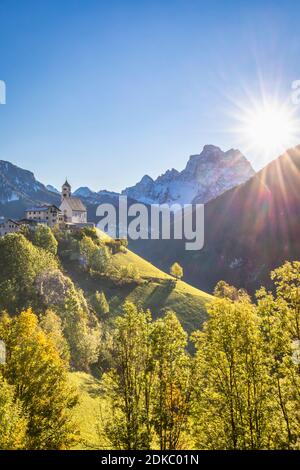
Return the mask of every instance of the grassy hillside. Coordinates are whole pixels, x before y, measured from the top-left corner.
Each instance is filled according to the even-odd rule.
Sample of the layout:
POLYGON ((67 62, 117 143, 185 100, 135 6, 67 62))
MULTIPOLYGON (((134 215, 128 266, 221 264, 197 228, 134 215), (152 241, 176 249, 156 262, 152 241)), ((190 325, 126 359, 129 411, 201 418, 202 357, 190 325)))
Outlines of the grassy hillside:
MULTIPOLYGON (((79 261, 71 257, 61 257, 63 268, 79 288, 83 289, 86 298, 91 300, 96 291, 103 291, 110 305, 110 311, 108 319, 116 316, 121 313, 122 305, 125 300, 131 301, 145 309, 150 308, 154 319, 158 317, 167 309, 171 309, 175 311, 185 330, 189 333, 200 327, 207 317, 206 307, 213 297, 181 281, 174 282, 174 278, 154 266, 149 262, 130 251, 126 250, 112 255, 111 262, 116 269, 120 269, 122 266, 133 265, 138 269, 140 276, 139 282, 130 284, 120 285, 105 277, 94 277, 89 273, 82 270, 79 261)), ((80 433, 79 442, 73 447, 77 449, 103 449, 112 447, 103 433, 109 407, 100 387, 100 381, 90 374, 83 372, 71 372, 69 376, 70 383, 78 390, 79 400, 75 410, 75 417, 80 433)), ((109 239, 106 235, 98 231, 98 235, 102 240, 109 239)))
POLYGON ((107 443, 102 433, 103 423, 105 416, 106 409, 105 402, 105 398, 101 396, 99 385, 99 381, 91 375, 83 372, 74 372, 69 374, 70 383, 77 389, 79 396, 79 400, 74 413, 76 422, 80 431, 80 440, 75 447, 77 449, 84 449, 105 448, 107 443))
MULTIPOLYGON (((175 311, 182 324, 186 331, 190 332, 200 327, 206 318, 206 304, 213 298, 208 294, 189 285, 182 281, 177 281, 175 285, 172 285, 172 277, 154 266, 150 263, 127 249, 126 252, 112 255, 112 263, 116 269, 131 264, 138 268, 142 280, 138 284, 122 285, 117 285, 109 280, 100 278, 94 278, 80 269, 79 264, 77 260, 62 259, 63 265, 68 274, 79 287, 83 289, 87 297, 91 297, 97 290, 104 292, 110 304, 112 316, 120 313, 122 304, 126 300, 132 301, 144 309, 149 308, 155 318, 161 314, 165 309, 171 309, 175 311)), ((104 238, 108 237, 98 231, 99 237, 104 238)))

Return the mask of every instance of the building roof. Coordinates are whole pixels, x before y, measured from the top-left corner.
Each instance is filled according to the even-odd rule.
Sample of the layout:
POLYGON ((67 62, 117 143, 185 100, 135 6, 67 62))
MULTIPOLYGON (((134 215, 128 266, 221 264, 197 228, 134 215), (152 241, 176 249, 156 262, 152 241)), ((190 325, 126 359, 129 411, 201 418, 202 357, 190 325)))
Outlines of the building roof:
POLYGON ((26 209, 25 212, 34 211, 46 211, 50 208, 54 208, 59 211, 60 210, 57 206, 53 204, 54 205, 48 204, 46 204, 41 206, 31 207, 26 209))
POLYGON ((67 187, 71 188, 70 184, 68 183, 67 178, 63 186, 69 186, 67 187))
POLYGON ((26 224, 31 225, 37 225, 40 221, 33 219, 29 219, 23 218, 19 220, 18 223, 22 225, 26 224))
POLYGON ((5 219, 5 221, 1 222, 0 225, 4 225, 6 223, 10 222, 15 224, 16 225, 20 225, 20 224, 19 222, 9 218, 5 219))
POLYGON ((80 199, 72 196, 72 197, 65 198, 64 201, 66 201, 71 209, 75 211, 77 211, 86 212, 87 210, 86 208, 80 199))

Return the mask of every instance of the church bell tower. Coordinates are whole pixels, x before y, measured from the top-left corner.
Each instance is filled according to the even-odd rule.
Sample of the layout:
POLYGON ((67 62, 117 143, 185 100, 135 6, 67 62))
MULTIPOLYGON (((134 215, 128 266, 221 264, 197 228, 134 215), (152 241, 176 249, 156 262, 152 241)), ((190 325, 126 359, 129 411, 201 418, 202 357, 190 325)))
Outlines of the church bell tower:
POLYGON ((71 187, 67 180, 66 180, 62 187, 61 199, 64 200, 66 198, 70 198, 71 196, 71 187))

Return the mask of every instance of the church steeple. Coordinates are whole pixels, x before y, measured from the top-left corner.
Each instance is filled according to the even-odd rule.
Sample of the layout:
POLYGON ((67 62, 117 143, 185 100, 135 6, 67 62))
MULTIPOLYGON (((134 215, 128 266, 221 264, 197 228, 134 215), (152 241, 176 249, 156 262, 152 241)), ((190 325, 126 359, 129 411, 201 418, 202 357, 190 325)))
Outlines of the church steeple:
POLYGON ((71 187, 67 180, 66 178, 66 180, 62 187, 62 191, 61 196, 62 200, 66 198, 72 197, 71 196, 71 187))

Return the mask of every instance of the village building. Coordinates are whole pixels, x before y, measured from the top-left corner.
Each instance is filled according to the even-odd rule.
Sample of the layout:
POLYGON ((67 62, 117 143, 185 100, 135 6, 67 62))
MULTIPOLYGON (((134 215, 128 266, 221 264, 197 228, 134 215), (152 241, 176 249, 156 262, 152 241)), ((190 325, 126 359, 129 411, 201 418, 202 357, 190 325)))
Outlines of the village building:
POLYGON ((21 230, 22 226, 26 225, 30 229, 34 230, 39 224, 43 224, 52 228, 56 226, 74 231, 86 226, 90 227, 94 227, 94 223, 87 223, 87 210, 85 206, 79 198, 72 196, 71 191, 71 187, 67 181, 62 187, 61 200, 60 208, 53 204, 44 204, 40 206, 34 206, 25 210, 24 218, 17 221, 10 219, 5 220, 4 218, 0 218, 0 236, 3 236, 9 233, 14 233, 21 230))
MULTIPOLYGON (((61 225, 64 221, 63 215, 58 207, 54 205, 45 204, 45 205, 33 207, 26 209, 25 214, 25 219, 34 221, 40 223, 45 224, 51 228, 57 225, 61 225)), ((24 223, 24 218, 23 221, 24 223)))
POLYGON ((8 219, 0 223, 0 236, 4 236, 7 234, 11 233, 15 233, 19 231, 20 229, 20 223, 12 219, 8 219))
POLYGON ((72 196, 71 187, 67 180, 62 187, 61 200, 60 211, 62 212, 65 222, 69 224, 87 224, 87 210, 85 206, 79 198, 72 196))

